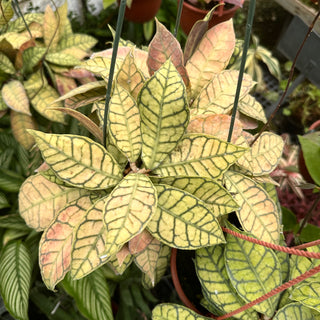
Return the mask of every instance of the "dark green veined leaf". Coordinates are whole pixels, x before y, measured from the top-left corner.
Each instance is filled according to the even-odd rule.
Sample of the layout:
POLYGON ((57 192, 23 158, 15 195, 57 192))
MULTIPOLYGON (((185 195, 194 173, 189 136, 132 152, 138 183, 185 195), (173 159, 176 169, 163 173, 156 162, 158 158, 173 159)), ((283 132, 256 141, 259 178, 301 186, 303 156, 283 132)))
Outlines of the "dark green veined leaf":
MULTIPOLYGON (((228 276, 225 263, 224 254, 224 245, 215 245, 217 246, 202 248, 197 250, 195 264, 198 277, 199 280, 206 299, 212 303, 225 313, 230 312, 239 308, 245 304, 244 300, 242 300, 233 287, 228 276)), ((250 309, 235 315, 236 319, 247 320, 251 320, 258 319, 258 315, 254 310, 250 309)))
POLYGON ((299 320, 315 320, 315 319, 312 313, 311 309, 307 308, 301 304, 299 303, 290 303, 285 306, 279 310, 273 318, 273 320, 286 320, 290 319, 299 320))
POLYGON ((97 269, 96 271, 84 278, 79 280, 72 280, 68 274, 62 282, 62 286, 67 293, 75 299, 77 306, 80 311, 87 319, 94 320, 108 320, 113 319, 112 311, 111 306, 110 293, 108 285, 102 271, 97 269))
POLYGON ((0 52, 0 70, 5 73, 12 74, 14 74, 16 71, 14 66, 11 61, 4 53, 0 52))
POLYGON ((243 155, 246 149, 226 142, 212 136, 203 134, 186 134, 177 147, 154 172, 162 176, 197 176, 206 177, 214 179, 220 178, 225 171, 240 157, 243 155))
POLYGON ((153 76, 145 83, 138 96, 138 105, 140 110, 141 122, 142 146, 142 160, 148 169, 155 169, 177 145, 185 132, 189 119, 189 112, 187 105, 186 89, 181 77, 169 59, 159 70, 155 72, 153 76))
POLYGON ((12 242, 5 246, 1 253, 0 264, 0 292, 7 310, 8 310, 13 317, 19 320, 27 320, 28 318, 29 291, 31 279, 31 275, 32 267, 29 253, 24 244, 20 242, 12 242))
MULTIPOLYGON (((225 249, 225 263, 230 280, 232 284, 240 296, 247 302, 252 301, 267 293, 282 284, 281 267, 278 259, 275 253, 270 249, 230 235, 227 235, 227 243, 225 249)), ((271 317, 276 309, 279 296, 274 296, 252 307, 257 311, 271 317)))
POLYGON ((74 55, 58 52, 51 52, 53 53, 48 53, 45 57, 46 61, 61 66, 75 66, 79 64, 80 62, 81 61, 73 56, 74 55))
POLYGON ((59 41, 59 42, 57 46, 57 51, 61 51, 68 48, 75 49, 80 49, 84 51, 88 51, 90 49, 97 43, 96 39, 89 35, 83 34, 69 34, 65 36, 59 41))
POLYGON ((32 70, 41 60, 46 52, 46 48, 38 47, 30 47, 25 50, 24 50, 22 55, 23 61, 23 70, 25 73, 29 73, 33 71, 32 70))
POLYGON ((29 25, 30 23, 35 22, 40 23, 38 24, 43 24, 44 17, 43 13, 27 13, 22 17, 24 18, 20 17, 15 20, 10 21, 8 25, 8 32, 15 31, 15 32, 19 32, 25 30, 26 28, 25 24, 29 25))
POLYGON ((158 195, 158 207, 153 217, 148 225, 148 229, 154 237, 171 247, 191 250, 202 247, 222 243, 225 241, 220 226, 213 213, 207 208, 203 202, 189 193, 173 187, 165 185, 157 185, 156 188, 158 195))
POLYGON ((300 302, 302 304, 307 307, 315 310, 319 312, 320 312, 320 295, 319 297, 320 289, 320 282, 311 282, 313 283, 303 284, 294 289, 292 293, 291 294, 290 299, 293 300, 300 302))
POLYGON ((5 26, 10 21, 14 14, 14 11, 12 5, 12 0, 2 0, 1 3, 0 22, 0 26, 5 26))

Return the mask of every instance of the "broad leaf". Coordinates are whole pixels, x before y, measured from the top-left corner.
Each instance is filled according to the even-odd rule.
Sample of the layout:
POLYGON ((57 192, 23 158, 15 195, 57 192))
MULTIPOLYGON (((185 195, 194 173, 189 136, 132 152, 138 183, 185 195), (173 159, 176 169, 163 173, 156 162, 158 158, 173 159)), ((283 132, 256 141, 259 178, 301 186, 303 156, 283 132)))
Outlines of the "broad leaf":
POLYGON ((74 55, 58 52, 54 52, 52 53, 48 53, 45 57, 46 61, 48 61, 48 62, 62 66, 74 66, 79 64, 80 62, 81 61, 73 56, 74 55))
MULTIPOLYGON (((110 70, 111 58, 107 58, 98 56, 97 57, 93 57, 90 59, 84 61, 78 66, 82 69, 88 70, 98 76, 102 77, 105 81, 109 81, 109 74, 110 70)), ((115 75, 118 71, 120 66, 118 61, 115 66, 115 75)))
POLYGON ((192 97, 196 97, 200 91, 212 78, 216 74, 220 73, 228 64, 233 52, 235 45, 235 38, 232 19, 219 24, 207 31, 196 50, 188 61, 186 67, 191 83, 192 97))
POLYGON ((14 11, 12 5, 12 0, 7 0, 5 1, 1 1, 1 5, 0 20, 0 26, 5 26, 10 21, 14 14, 14 11))
POLYGON ((29 292, 31 280, 32 265, 29 253, 25 245, 20 242, 14 241, 5 246, 1 252, 0 263, 0 292, 6 308, 15 319, 23 320, 28 318, 29 292))
POLYGON ((319 312, 320 312, 320 299, 319 295, 320 289, 320 282, 311 282, 313 283, 303 284, 294 289, 292 293, 291 294, 290 299, 293 300, 300 302, 302 304, 307 307, 315 310, 319 312))
POLYGON ((43 24, 43 13, 27 13, 22 17, 20 17, 15 20, 10 21, 8 25, 8 32, 14 31, 19 32, 25 30, 26 26, 26 24, 29 25, 33 22, 36 22, 40 24, 43 24))
POLYGON ((30 75, 29 79, 23 82, 23 85, 29 97, 31 98, 37 94, 41 88, 48 85, 47 80, 42 71, 38 70, 40 71, 35 72, 30 75))
MULTIPOLYGON (((282 284, 281 267, 276 255, 271 249, 252 243, 230 235, 228 235, 225 250, 225 258, 227 271, 232 284, 240 296, 247 302, 252 301, 267 293, 282 284)), ((252 307, 255 309, 255 310, 271 318, 276 308, 280 296, 274 296, 252 307)))
POLYGON ((201 247, 219 244, 224 242, 224 237, 218 222, 214 215, 205 205, 202 201, 190 194, 182 190, 165 185, 157 185, 156 187, 158 194, 158 207, 153 217, 149 223, 148 228, 154 237, 171 247, 182 249, 194 250, 201 247))
POLYGON ((93 320, 108 320, 113 319, 113 316, 111 306, 111 302, 110 291, 107 283, 103 273, 101 270, 97 270, 85 278, 78 280, 72 280, 70 276, 66 277, 62 284, 63 289, 74 299, 80 312, 88 319, 93 320))
POLYGON ((120 246, 127 242, 135 236, 143 231, 155 212, 157 204, 156 190, 150 180, 147 176, 139 173, 133 173, 126 176, 114 189, 106 200, 105 202, 104 215, 104 220, 106 228, 106 234, 105 255, 110 256, 114 254, 118 251, 120 246))
POLYGON ((263 107, 255 98, 248 94, 248 95, 245 96, 239 101, 238 108, 239 111, 247 116, 262 122, 266 124, 267 121, 263 107))
POLYGON ((239 205, 235 201, 228 191, 221 185, 217 182, 209 178, 200 177, 184 176, 170 177, 151 177, 152 181, 156 184, 166 184, 193 194, 196 197, 205 202, 215 215, 217 217, 229 213, 238 209, 239 205))
POLYGON ((41 61, 44 56, 46 52, 46 48, 38 47, 30 47, 23 51, 23 56, 22 54, 23 62, 23 69, 25 73, 30 73, 32 72, 34 67, 41 61))
POLYGON ((174 176, 178 175, 189 176, 198 176, 216 179, 221 177, 226 170, 243 155, 246 149, 226 142, 212 136, 203 134, 189 134, 184 136, 184 137, 177 147, 154 172, 162 176, 174 176))
POLYGON ((266 175, 272 172, 277 166, 281 158, 284 145, 283 139, 278 135, 271 132, 265 132, 261 134, 261 135, 252 146, 250 150, 244 154, 244 156, 238 160, 237 164, 246 169, 250 171, 253 176, 257 176, 266 175))
POLYGON ((96 39, 89 35, 83 34, 68 34, 68 35, 64 37, 60 40, 58 45, 57 47, 57 51, 62 51, 68 48, 69 49, 80 49, 84 51, 88 51, 90 49, 97 43, 96 39))
POLYGON ((274 202, 265 190, 251 179, 239 173, 227 171, 224 176, 226 187, 228 191, 234 194, 235 201, 239 204, 240 208, 237 212, 237 215, 241 225, 245 231, 249 232, 257 238, 267 242, 278 244, 280 237, 280 221, 279 217, 280 215, 274 202))
POLYGON ((174 36, 167 30, 165 26, 156 19, 156 31, 155 35, 149 45, 147 64, 149 69, 149 72, 152 76, 170 57, 170 59, 177 70, 180 74, 187 88, 190 86, 190 81, 186 69, 184 65, 183 53, 180 44, 174 36))
MULTIPOLYGON (((239 296, 233 287, 228 276, 224 256, 224 245, 216 245, 216 246, 198 249, 196 252, 196 257, 195 264, 197 273, 204 295, 208 301, 212 303, 225 313, 227 313, 237 309, 244 305, 245 303, 239 296)), ((254 310, 250 309, 235 315, 236 319, 249 320, 258 319, 258 315, 254 310)))
MULTIPOLYGON (((204 114, 226 114, 230 112, 233 106, 237 84, 239 76, 239 72, 234 70, 226 70, 213 76, 213 77, 203 88, 200 93, 195 100, 192 105, 193 111, 192 109, 192 113, 197 115, 204 114)), ((240 98, 241 98, 248 94, 252 87, 253 87, 254 83, 249 75, 244 74, 243 80, 240 93, 240 98)))
POLYGON ((47 228, 58 212, 65 207, 68 203, 77 199, 88 192, 83 189, 67 188, 56 184, 49 181, 39 174, 28 177, 20 188, 19 197, 19 211, 22 218, 26 221, 27 225, 37 231, 41 231, 47 228))
POLYGON ((186 307, 176 304, 167 304, 163 303, 158 305, 153 309, 152 314, 152 319, 155 320, 166 320, 170 319, 181 320, 205 320, 209 319, 209 318, 202 316, 186 307))
POLYGON ((87 211, 79 225, 75 233, 75 238, 72 250, 71 275, 73 279, 78 279, 82 278, 108 261, 103 255, 105 247, 106 231, 103 221, 103 212, 106 200, 109 197, 103 197, 93 204, 87 211))
POLYGON ((177 145, 185 132, 189 119, 189 110, 185 107, 187 106, 186 89, 181 77, 169 59, 145 84, 140 93, 138 99, 138 104, 140 111, 141 118, 142 148, 142 159, 148 170, 156 168, 177 145))
POLYGON ((55 14, 50 6, 51 5, 47 5, 45 10, 43 23, 44 41, 46 47, 49 47, 49 50, 52 51, 56 49, 58 41, 59 41, 59 21, 55 14))
POLYGON ((133 261, 133 254, 132 256, 129 252, 129 255, 126 246, 123 246, 121 250, 114 256, 111 257, 109 261, 108 259, 108 266, 113 270, 116 275, 122 275, 127 269, 131 264, 133 261), (123 254, 123 251, 125 251, 125 254, 123 254), (120 256, 121 259, 119 259, 119 254, 120 256))
MULTIPOLYGON (((0 219, 0 228, 6 229, 10 229, 24 231, 31 230, 25 223, 25 222, 21 217, 19 214, 7 214, 9 215, 1 216, 0 219)), ((1 193, 0 192, 1 199, 1 203, 4 204, 2 201, 4 195, 1 193)))
POLYGON ((128 159, 131 163, 136 161, 140 155, 142 142, 141 142, 140 119, 139 109, 134 100, 127 90, 126 90, 119 85, 116 85, 109 105, 108 122, 109 132, 110 132, 113 140, 117 146, 128 159))
POLYGON ((0 52, 0 70, 5 73, 10 74, 15 74, 16 71, 14 66, 11 61, 4 53, 0 52))
POLYGON ((3 99, 8 106, 8 107, 17 112, 20 112, 25 114, 31 116, 29 104, 29 100, 25 90, 21 82, 17 80, 11 80, 11 81, 3 85, 1 92, 2 96, 3 99))
POLYGON ((291 303, 284 306, 284 307, 277 311, 276 315, 273 318, 273 320, 286 320, 290 319, 301 320, 315 320, 315 319, 312 313, 311 309, 307 308, 301 304, 299 303, 291 303))
POLYGON ((128 246, 128 250, 130 254, 136 254, 141 252, 146 249, 146 248, 153 240, 154 238, 146 229, 144 230, 129 241, 128 246))
POLYGON ((87 210, 92 204, 90 194, 88 194, 71 203, 57 213, 57 215, 43 233, 39 245, 39 261, 42 278, 48 289, 53 290, 56 284, 63 279, 70 269, 71 263, 71 253, 74 236, 74 229, 79 224, 87 210))
POLYGON ((120 180, 121 174, 121 169, 112 157, 103 146, 86 137, 71 135, 46 134, 39 131, 28 131, 35 137, 37 144, 41 151, 43 157, 46 162, 55 172, 57 177, 71 185, 88 189, 105 189, 114 185, 120 180))

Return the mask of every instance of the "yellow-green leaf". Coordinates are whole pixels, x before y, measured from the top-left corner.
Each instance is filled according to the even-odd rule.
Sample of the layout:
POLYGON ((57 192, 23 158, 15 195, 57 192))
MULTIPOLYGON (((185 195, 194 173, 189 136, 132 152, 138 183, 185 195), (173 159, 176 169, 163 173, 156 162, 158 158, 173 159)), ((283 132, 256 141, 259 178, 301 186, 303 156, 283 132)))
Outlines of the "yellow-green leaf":
POLYGON ((120 246, 127 242, 135 236, 143 231, 150 220, 153 216, 156 209, 157 203, 156 191, 150 179, 145 175, 137 173, 133 173, 126 176, 114 189, 106 201, 104 220, 106 228, 106 242, 105 255, 110 256, 114 254, 118 251, 120 246))
POLYGON ((57 51, 62 51, 66 49, 80 49, 84 51, 88 51, 89 50, 97 43, 96 39, 89 35, 83 34, 68 34, 68 35, 64 37, 60 40, 58 45, 57 47, 57 51))
POLYGON ((5 73, 11 74, 15 74, 16 71, 14 66, 9 58, 4 53, 0 52, 0 70, 5 73))
POLYGON ((320 282, 311 282, 313 283, 303 284, 294 289, 292 293, 291 294, 290 299, 293 300, 300 302, 302 304, 307 307, 315 310, 319 312, 320 312, 320 295, 319 297, 320 289, 320 282))
MULTIPOLYGON (((101 77, 106 81, 108 81, 110 68, 111 58, 109 58, 97 56, 97 57, 92 58, 82 62, 79 66, 82 70, 83 69, 87 70, 101 77)), ((118 72, 119 68, 119 62, 117 62, 115 66, 115 74, 118 72)))
POLYGON ((186 89, 181 77, 169 59, 145 84, 141 90, 138 99, 138 104, 140 111, 141 118, 142 148, 142 160, 148 169, 155 169, 177 145, 185 132, 189 119, 189 111, 187 107, 186 89))
POLYGON ((11 80, 11 81, 3 85, 1 92, 2 93, 2 97, 5 102, 8 106, 10 108, 15 111, 23 113, 27 115, 31 116, 28 97, 22 83, 20 81, 16 80, 11 80))
POLYGON ((36 95, 42 87, 47 86, 47 80, 43 72, 39 70, 39 71, 32 73, 28 80, 24 81, 23 84, 24 87, 30 99, 36 95))
POLYGON ((14 11, 12 7, 12 0, 2 0, 1 2, 0 21, 0 26, 5 26, 10 21, 14 14, 14 11))
POLYGON ((24 17, 20 17, 15 20, 10 21, 8 25, 8 32, 14 31, 16 32, 20 32, 26 29, 26 24, 29 25, 33 22, 36 22, 40 24, 43 24, 43 13, 26 13, 22 16, 24 17))
POLYGON ((71 185, 88 189, 104 189, 113 186, 119 182, 122 176, 120 167, 106 150, 103 146, 86 137, 66 134, 62 135, 56 134, 48 134, 38 131, 29 131, 35 138, 37 144, 41 151, 42 155, 46 162, 55 172, 57 177, 71 185))
POLYGON ((193 194, 193 195, 206 203, 207 205, 215 215, 217 217, 231 212, 237 210, 239 206, 230 194, 222 185, 215 181, 209 178, 200 177, 184 176, 170 177, 151 177, 152 181, 156 184, 166 184, 193 194))
POLYGON ((253 176, 259 176, 266 175, 272 172, 277 166, 281 158, 284 145, 283 139, 278 135, 271 132, 264 132, 257 140, 252 146, 250 150, 243 155, 236 163, 245 169, 250 171, 253 176))
POLYGON ((191 57, 187 62, 186 67, 191 82, 192 98, 196 97, 204 86, 211 80, 214 75, 220 73, 228 64, 233 52, 235 45, 235 38, 232 19, 219 24, 207 31, 199 45, 191 57))
MULTIPOLYGON (((239 72, 234 70, 226 70, 213 76, 213 77, 203 88, 200 93, 195 100, 192 105, 193 111, 192 109, 192 113, 197 115, 202 114, 226 114, 230 112, 233 106, 234 102, 237 85, 239 74, 239 72)), ((252 87, 253 87, 254 83, 249 75, 244 74, 240 94, 240 98, 241 98, 248 94, 252 87)))
POLYGON ((247 116, 255 119, 264 123, 268 122, 267 121, 265 113, 263 107, 255 98, 248 94, 249 95, 244 96, 239 102, 238 106, 238 110, 242 113, 247 116))
POLYGON ((122 169, 126 169, 125 168, 128 162, 128 158, 124 155, 114 143, 112 140, 110 136, 112 135, 108 134, 106 140, 106 148, 107 150, 113 157, 122 169))
POLYGON ((52 107, 62 107, 64 106, 60 102, 56 102, 57 98, 58 100, 59 95, 56 90, 52 87, 48 85, 46 86, 41 87, 41 89, 37 91, 35 95, 32 96, 31 102, 36 111, 49 120, 61 123, 65 123, 65 117, 63 113, 55 110, 49 109, 49 104, 51 108, 52 107))
POLYGON ((93 204, 87 211, 75 232, 74 242, 71 257, 71 275, 73 279, 79 279, 87 275, 107 262, 107 258, 102 256, 105 248, 105 244, 106 230, 103 221, 103 211, 107 197, 103 197, 93 204))
POLYGON ((131 264, 133 261, 133 254, 132 256, 129 252, 129 255, 126 246, 123 246, 121 250, 115 255, 110 258, 110 260, 108 260, 108 266, 113 270, 115 274, 120 275, 122 275, 131 264), (122 255, 121 260, 121 262, 119 258, 119 255, 122 255), (122 252, 122 251, 125 251, 123 255, 122 252))
POLYGON ((62 66, 74 66, 79 64, 80 62, 81 61, 73 56, 74 55, 58 52, 50 52, 52 53, 48 53, 45 57, 46 61, 47 61, 54 64, 62 66))
POLYGON ((243 155, 246 149, 226 142, 212 136, 203 134, 186 134, 177 147, 154 172, 162 176, 174 176, 178 175, 189 176, 198 176, 216 179, 221 177, 224 172, 239 158, 243 155))
POLYGON ((207 208, 203 202, 194 196, 182 190, 166 185, 157 185, 156 189, 158 193, 158 207, 153 217, 148 225, 148 229, 154 237, 171 247, 193 250, 201 247, 219 244, 224 242, 224 237, 218 222, 213 213, 207 208))
POLYGON ((258 184, 251 179, 239 173, 227 171, 224 176, 226 188, 230 192, 234 194, 235 201, 239 204, 240 208, 237 212, 237 215, 240 223, 244 230, 252 234, 257 238, 267 242, 278 244, 280 239, 280 224, 279 213, 274 202, 267 192, 258 184))
POLYGON ((56 184, 49 181, 39 174, 28 177, 20 188, 19 197, 19 210, 20 214, 25 221, 27 225, 37 231, 41 231, 47 228, 58 212, 65 207, 68 203, 77 199, 89 191, 82 189, 68 188, 56 184))
POLYGON ((124 60, 118 72, 116 77, 117 83, 129 92, 136 101, 139 92, 144 84, 144 77, 142 72, 138 68, 135 62, 134 53, 133 48, 127 55, 124 60))
POLYGON ((209 318, 202 316, 188 308, 181 305, 175 304, 168 304, 162 303, 164 304, 159 304, 153 309, 152 314, 152 319, 155 320, 174 320, 208 320, 209 318))
POLYGON ((15 138, 25 149, 29 150, 32 148, 35 143, 35 141, 33 137, 27 133, 27 129, 37 129, 37 126, 35 122, 33 117, 25 114, 24 113, 16 112, 12 110, 10 113, 10 120, 12 132, 15 138))
POLYGON ((45 230, 42 235, 39 245, 39 261, 42 278, 48 289, 53 290, 57 283, 62 280, 70 269, 71 263, 71 253, 74 236, 74 229, 79 224, 87 210, 92 204, 90 193, 80 198, 69 204, 59 212, 52 222, 45 230))
MULTIPOLYGON (((198 249, 196 252, 195 264, 198 278, 200 282, 205 298, 216 306, 220 310, 224 313, 228 313, 239 308, 245 304, 245 303, 239 296, 233 287, 228 276, 225 263, 224 254, 224 245, 216 245, 216 246, 198 249)), ((258 320, 258 314, 253 309, 249 309, 235 315, 235 318, 243 320, 258 320)))
MULTIPOLYGON (((275 253, 270 249, 233 236, 228 234, 225 250, 225 265, 232 284, 240 296, 247 302, 252 301, 267 293, 282 284, 281 269, 280 263, 275 253)), ((252 307, 255 309, 255 310, 271 318, 276 308, 280 296, 274 296, 252 307)))
POLYGON ((138 158, 141 152, 141 148, 142 142, 141 142, 140 119, 139 109, 135 101, 126 89, 117 84, 114 89, 112 97, 109 104, 108 123, 109 131, 114 142, 123 154, 128 158, 130 162, 135 162, 138 158))
POLYGON ((30 47, 25 50, 24 50, 22 55, 23 61, 23 70, 25 73, 29 73, 32 72, 33 69, 42 59, 43 58, 46 51, 46 48, 38 47, 30 47))
POLYGON ((286 320, 290 319, 299 320, 316 320, 316 319, 313 315, 311 309, 307 308, 301 304, 299 303, 291 303, 286 305, 278 311, 277 312, 273 318, 273 320, 286 320))
POLYGON ((54 12, 50 6, 51 5, 47 5, 45 10, 43 23, 44 41, 46 47, 49 47, 49 50, 52 51, 56 49, 58 41, 59 41, 59 21, 54 12))

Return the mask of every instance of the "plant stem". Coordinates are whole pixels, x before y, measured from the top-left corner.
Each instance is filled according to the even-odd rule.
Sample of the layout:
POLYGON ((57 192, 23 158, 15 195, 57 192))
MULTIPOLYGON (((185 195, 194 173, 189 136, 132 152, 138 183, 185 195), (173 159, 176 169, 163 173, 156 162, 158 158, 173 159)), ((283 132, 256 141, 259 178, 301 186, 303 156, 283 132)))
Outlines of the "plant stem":
POLYGON ((177 35, 180 23, 181 16, 183 4, 184 0, 180 0, 179 2, 177 14, 175 27, 174 30, 174 37, 178 36, 177 35))
POLYGON ((126 0, 121 0, 120 3, 119 11, 117 20, 116 31, 113 46, 110 68, 109 76, 108 80, 106 96, 105 103, 104 122, 103 125, 103 143, 105 147, 106 145, 107 131, 107 122, 109 109, 109 105, 111 96, 111 92, 113 79, 116 60, 119 43, 124 17, 125 10, 126 6, 126 0))
POLYGON ((243 50, 240 67, 239 74, 234 103, 231 119, 230 127, 229 129, 228 140, 226 141, 230 142, 231 141, 237 110, 241 87, 244 71, 246 61, 247 53, 249 47, 252 27, 255 10, 256 0, 250 0, 248 15, 246 27, 245 37, 243 46, 243 50))

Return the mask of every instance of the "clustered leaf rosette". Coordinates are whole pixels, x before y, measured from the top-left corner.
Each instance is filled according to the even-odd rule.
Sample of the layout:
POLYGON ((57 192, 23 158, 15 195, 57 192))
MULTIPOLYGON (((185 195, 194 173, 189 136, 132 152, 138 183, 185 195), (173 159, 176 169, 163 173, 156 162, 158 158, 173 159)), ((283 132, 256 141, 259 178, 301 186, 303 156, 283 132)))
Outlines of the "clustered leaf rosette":
MULTIPOLYGON (((0 39, 0 111, 2 115, 10 111, 11 127, 17 141, 28 150, 34 145, 34 138, 25 131, 29 129, 34 129, 38 127, 36 117, 32 115, 32 108, 39 114, 48 120, 59 123, 65 123, 65 114, 57 109, 49 109, 50 103, 57 108, 65 108, 62 102, 55 102, 60 96, 77 87, 79 83, 84 83, 94 81, 93 74, 83 69, 74 70, 73 67, 77 65, 85 58, 91 54, 90 49, 98 42, 93 37, 83 34, 73 33, 70 22, 67 16, 68 10, 67 1, 54 12, 48 4, 44 13, 28 13, 18 19, 9 21, 13 15, 1 16, 0 28, 1 32, 0 39)), ((12 11, 11 1, 4 1, 4 13, 12 11)))
POLYGON ((236 121, 232 143, 226 141, 238 75, 236 70, 225 70, 234 51, 235 38, 231 19, 205 32, 197 44, 189 40, 184 53, 176 39, 161 23, 157 22, 157 31, 147 51, 137 49, 131 43, 121 40, 117 55, 112 93, 107 118, 106 148, 102 144, 106 85, 108 81, 112 49, 95 54, 79 66, 97 75, 101 80, 86 84, 64 95, 59 100, 68 99, 72 107, 65 111, 75 116, 96 138, 64 134, 49 134, 31 130, 48 168, 30 177, 22 185, 19 196, 20 213, 30 227, 43 232, 39 248, 39 261, 43 280, 50 290, 70 272, 72 279, 80 279, 107 263, 118 273, 123 273, 132 261, 143 271, 143 284, 148 287, 154 286, 165 272, 172 247, 187 250, 213 247, 226 242, 220 225, 228 213, 235 211, 244 230, 263 240, 278 244, 280 236, 280 210, 277 203, 275 189, 268 175, 275 167, 281 155, 282 139, 271 133, 264 133, 250 148, 248 143, 253 137, 244 130, 244 124, 252 126, 253 120, 265 121, 261 105, 249 94, 254 82, 245 74, 240 96, 239 117, 236 121), (98 125, 75 109, 87 103, 93 103, 93 109, 99 120, 98 125))

